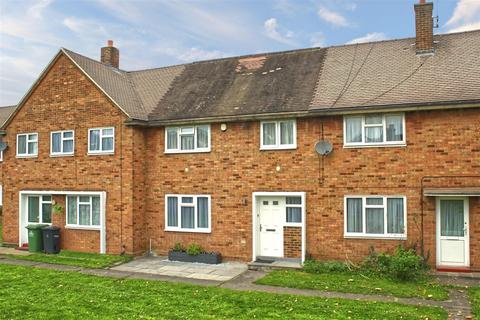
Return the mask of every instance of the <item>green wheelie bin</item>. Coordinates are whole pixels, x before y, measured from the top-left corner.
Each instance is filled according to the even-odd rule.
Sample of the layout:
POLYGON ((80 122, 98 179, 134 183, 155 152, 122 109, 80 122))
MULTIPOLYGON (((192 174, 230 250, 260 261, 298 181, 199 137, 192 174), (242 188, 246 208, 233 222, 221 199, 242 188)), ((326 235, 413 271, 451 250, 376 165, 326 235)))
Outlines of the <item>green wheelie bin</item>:
POLYGON ((31 224, 25 227, 28 229, 28 244, 29 252, 43 252, 43 242, 42 229, 46 226, 48 225, 45 224, 31 224))

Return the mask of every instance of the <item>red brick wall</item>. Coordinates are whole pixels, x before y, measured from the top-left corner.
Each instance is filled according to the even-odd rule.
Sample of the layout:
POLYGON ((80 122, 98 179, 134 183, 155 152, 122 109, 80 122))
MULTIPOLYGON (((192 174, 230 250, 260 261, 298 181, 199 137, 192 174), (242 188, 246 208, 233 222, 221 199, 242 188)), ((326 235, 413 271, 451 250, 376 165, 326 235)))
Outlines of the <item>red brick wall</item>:
POLYGON ((284 252, 284 257, 289 258, 301 258, 302 254, 302 227, 290 227, 284 226, 283 228, 284 236, 283 234, 284 242, 283 246, 284 252))
MULTIPOLYGON (((120 110, 112 105, 109 100, 62 54, 6 129, 7 133, 5 139, 10 147, 4 154, 3 170, 9 174, 3 174, 4 196, 4 218, 3 237, 5 242, 18 244, 18 196, 20 190, 106 191, 107 195, 107 251, 111 253, 133 252, 133 223, 132 218, 133 198, 132 193, 133 185, 131 165, 133 156, 132 139, 135 130, 124 125, 126 117, 120 110), (87 142, 88 128, 106 126, 115 126, 115 155, 87 155, 87 142), (56 130, 75 129, 75 156, 50 158, 50 132, 56 130), (17 159, 15 153, 16 133, 39 132, 39 158, 17 159)), ((99 252, 99 231, 63 230, 64 237, 63 248, 99 252)))

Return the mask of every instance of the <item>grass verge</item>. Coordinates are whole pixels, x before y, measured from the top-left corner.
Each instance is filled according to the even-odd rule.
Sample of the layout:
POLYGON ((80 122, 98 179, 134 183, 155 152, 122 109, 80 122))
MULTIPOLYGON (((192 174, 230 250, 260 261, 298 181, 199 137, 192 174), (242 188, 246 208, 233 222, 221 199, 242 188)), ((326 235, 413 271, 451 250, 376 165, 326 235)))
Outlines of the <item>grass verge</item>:
POLYGON ((335 272, 315 274, 301 271, 283 270, 273 271, 261 279, 257 280, 256 284, 306 289, 312 289, 324 291, 330 291, 367 294, 387 295, 399 297, 422 298, 436 300, 444 300, 448 299, 448 291, 442 286, 434 282, 399 282, 388 279, 373 277, 365 277, 357 273, 335 273, 335 272))
POLYGON ((255 292, 243 292, 226 289, 161 282, 129 279, 123 280, 86 275, 75 272, 63 272, 38 268, 4 265, 0 265, 0 308, 3 317, 9 319, 74 319, 195 319, 385 319, 447 319, 447 313, 441 308, 425 307, 378 302, 369 302, 350 300, 318 298, 255 292))
POLYGON ((480 287, 475 287, 473 288, 469 288, 469 294, 470 300, 472 307, 472 311, 474 318, 474 319, 478 319, 480 320, 480 287))

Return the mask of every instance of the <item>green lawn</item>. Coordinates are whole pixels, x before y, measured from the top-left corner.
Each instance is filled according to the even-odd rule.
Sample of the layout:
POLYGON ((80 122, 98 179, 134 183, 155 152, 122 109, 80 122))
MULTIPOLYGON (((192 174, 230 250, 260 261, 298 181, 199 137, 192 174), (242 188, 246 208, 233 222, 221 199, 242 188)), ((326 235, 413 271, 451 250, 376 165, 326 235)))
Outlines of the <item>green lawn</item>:
POLYGON ((90 268, 105 268, 113 265, 130 261, 133 258, 130 256, 108 255, 103 254, 87 253, 76 252, 74 251, 63 250, 58 254, 50 254, 36 253, 26 256, 9 255, 10 258, 56 264, 76 266, 90 268))
POLYGON ((324 291, 330 291, 356 293, 365 294, 376 294, 389 295, 399 297, 416 297, 437 300, 444 300, 448 299, 448 291, 438 283, 398 282, 387 279, 371 277, 365 277, 357 273, 335 273, 335 272, 316 274, 301 271, 279 270, 270 273, 262 279, 257 280, 257 284, 288 287, 303 289, 312 289, 324 291))
POLYGON ((306 297, 255 292, 243 292, 226 289, 142 280, 123 280, 85 275, 75 272, 63 272, 45 269, 18 266, 0 265, 0 302, 1 318, 10 319, 140 319, 304 319, 447 319, 446 311, 438 308, 410 306, 393 303, 370 302, 312 297, 306 297))
POLYGON ((480 287, 476 287, 474 288, 470 288, 469 291, 470 300, 472 305, 472 310, 474 317, 474 319, 478 319, 480 320, 480 287))

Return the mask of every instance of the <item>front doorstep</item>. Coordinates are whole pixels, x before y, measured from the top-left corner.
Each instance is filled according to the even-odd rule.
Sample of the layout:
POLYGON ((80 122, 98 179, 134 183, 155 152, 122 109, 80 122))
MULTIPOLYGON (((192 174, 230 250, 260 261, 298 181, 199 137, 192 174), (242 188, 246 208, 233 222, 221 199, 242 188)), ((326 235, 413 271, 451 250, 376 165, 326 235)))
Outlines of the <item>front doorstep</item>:
POLYGON ((174 261, 189 262, 195 263, 216 264, 220 264, 222 259, 222 258, 220 253, 203 253, 196 255, 191 255, 185 252, 181 252, 171 251, 168 254, 168 258, 170 261, 174 261))

